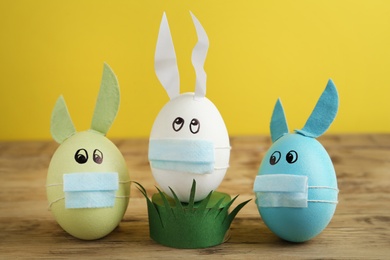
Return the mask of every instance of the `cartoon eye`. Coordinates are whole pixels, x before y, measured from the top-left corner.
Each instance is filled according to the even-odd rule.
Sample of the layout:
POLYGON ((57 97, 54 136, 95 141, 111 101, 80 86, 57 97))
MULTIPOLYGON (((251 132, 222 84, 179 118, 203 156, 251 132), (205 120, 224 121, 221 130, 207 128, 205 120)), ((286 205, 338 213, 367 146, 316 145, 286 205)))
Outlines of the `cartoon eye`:
POLYGON ((173 129, 177 132, 180 131, 184 124, 184 119, 180 117, 178 117, 173 121, 172 125, 173 129))
POLYGON ((98 164, 101 164, 103 161, 103 154, 100 150, 96 149, 95 149, 93 153, 93 161, 98 164))
POLYGON ((292 150, 288 152, 286 156, 286 161, 291 164, 296 162, 298 159, 298 153, 296 151, 292 150))
POLYGON ((194 118, 193 120, 192 118, 190 125, 190 129, 191 133, 195 134, 199 132, 200 128, 200 123, 198 119, 194 118))
POLYGON ((86 163, 88 160, 88 154, 86 150, 82 148, 78 150, 77 150, 75 154, 74 158, 77 163, 82 164, 86 163))
POLYGON ((272 154, 269 161, 271 165, 274 165, 279 162, 279 161, 281 157, 281 153, 278 151, 276 151, 273 153, 272 154))

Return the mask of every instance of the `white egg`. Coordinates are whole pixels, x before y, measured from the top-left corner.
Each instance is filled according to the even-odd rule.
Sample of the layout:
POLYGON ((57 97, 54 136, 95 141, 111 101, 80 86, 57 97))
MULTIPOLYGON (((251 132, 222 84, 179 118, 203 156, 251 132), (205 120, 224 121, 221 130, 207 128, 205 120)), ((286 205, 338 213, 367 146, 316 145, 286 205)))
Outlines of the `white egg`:
MULTIPOLYGON (((216 190, 222 181, 229 165, 230 149, 229 136, 224 122, 220 113, 213 103, 205 97, 201 98, 195 98, 194 93, 184 93, 170 100, 162 109, 155 120, 150 136, 149 155, 153 175, 160 188, 167 194, 173 197, 170 187, 182 202, 188 202, 193 181, 196 181, 195 201, 203 200, 211 191, 216 190), (184 166, 179 168, 169 166, 164 168, 155 167, 150 156, 153 149, 152 145, 154 141, 163 140, 163 143, 167 144, 166 151, 175 160, 181 160, 184 154, 189 154, 195 158, 198 152, 203 153, 202 148, 204 143, 212 144, 213 150, 213 161, 212 170, 205 173, 198 173, 196 169, 197 165, 188 167, 184 166), (190 152, 182 146, 174 151, 169 143, 187 143, 193 141, 201 143, 198 149, 190 149, 190 152)), ((163 144, 160 152, 165 153, 164 146, 163 144)), ((185 164, 185 159, 179 163, 185 164)))

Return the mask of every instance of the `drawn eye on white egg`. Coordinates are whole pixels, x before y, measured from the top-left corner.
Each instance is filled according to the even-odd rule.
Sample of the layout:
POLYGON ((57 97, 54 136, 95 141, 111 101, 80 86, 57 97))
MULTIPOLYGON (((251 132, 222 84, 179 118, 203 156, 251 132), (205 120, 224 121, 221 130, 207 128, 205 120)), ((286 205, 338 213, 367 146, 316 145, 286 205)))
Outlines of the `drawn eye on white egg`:
POLYGON ((115 75, 109 66, 105 63, 99 95, 97 100, 90 130, 77 133, 70 116, 64 98, 60 95, 52 112, 51 127, 51 133, 53 137, 60 145, 55 152, 51 160, 48 171, 46 188, 50 208, 56 220, 62 228, 70 234, 78 238, 88 240, 101 238, 111 232, 120 222, 127 208, 130 190, 128 170, 124 159, 119 150, 105 135, 111 126, 116 116, 119 106, 119 86, 115 75))
POLYGON ((289 133, 286 117, 280 100, 276 102, 272 116, 270 127, 271 133, 272 145, 263 158, 254 185, 254 191, 256 195, 256 201, 260 215, 267 226, 278 236, 288 241, 297 242, 307 241, 317 235, 327 226, 334 214, 338 200, 338 191, 336 175, 331 159, 324 147, 315 139, 320 136, 329 128, 337 113, 338 107, 338 93, 333 83, 330 79, 327 85, 305 125, 302 129, 297 130, 293 133, 289 133))
POLYGON ((229 136, 224 122, 220 113, 213 103, 206 96, 206 74, 203 67, 206 57, 209 44, 207 34, 196 17, 190 13, 199 39, 192 52, 192 61, 196 74, 195 92, 180 94, 180 81, 175 52, 167 19, 164 13, 161 21, 155 56, 155 69, 157 77, 169 96, 170 100, 161 110, 156 118, 151 131, 149 146, 149 159, 153 175, 162 190, 172 197, 171 188, 175 193, 181 202, 188 202, 192 183, 196 181, 195 201, 203 200, 211 191, 216 190, 222 181, 229 165, 230 149, 229 136))

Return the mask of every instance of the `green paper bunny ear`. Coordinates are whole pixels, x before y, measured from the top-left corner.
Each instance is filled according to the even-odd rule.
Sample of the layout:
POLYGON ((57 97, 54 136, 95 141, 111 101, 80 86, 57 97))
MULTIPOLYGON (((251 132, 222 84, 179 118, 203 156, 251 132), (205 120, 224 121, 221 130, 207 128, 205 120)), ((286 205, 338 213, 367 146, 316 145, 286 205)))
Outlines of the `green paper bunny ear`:
POLYGON ((285 134, 289 132, 287 122, 282 104, 280 99, 278 99, 274 107, 274 108, 270 124, 271 137, 273 143, 274 142, 285 134))
POLYGON ((305 125, 301 130, 294 130, 299 134, 309 137, 315 138, 321 136, 330 126, 334 120, 338 111, 339 101, 338 93, 336 87, 330 78, 327 85, 305 125))
POLYGON ((105 62, 104 66, 102 79, 99 93, 95 108, 91 126, 91 129, 99 132, 105 135, 110 128, 117 114, 119 108, 120 96, 119 85, 116 76, 110 67, 105 62))
POLYGON ((76 131, 70 116, 64 99, 62 95, 57 99, 57 100, 53 110, 52 112, 51 121, 51 125, 50 129, 52 137, 53 137, 56 142, 61 143, 75 133, 76 131))

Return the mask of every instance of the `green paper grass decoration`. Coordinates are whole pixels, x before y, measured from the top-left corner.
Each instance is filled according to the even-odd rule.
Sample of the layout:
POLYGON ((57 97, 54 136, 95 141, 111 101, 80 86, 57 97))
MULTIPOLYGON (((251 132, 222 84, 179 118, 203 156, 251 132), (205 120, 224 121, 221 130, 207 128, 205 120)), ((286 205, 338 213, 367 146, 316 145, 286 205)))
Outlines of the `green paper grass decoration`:
POLYGON ((157 188, 158 193, 154 194, 151 201, 148 197, 145 189, 137 182, 138 188, 147 200, 150 234, 151 238, 157 242, 163 245, 176 248, 202 248, 214 246, 222 243, 226 240, 228 231, 233 220, 237 214, 250 200, 241 203, 228 215, 228 210, 238 196, 231 199, 228 194, 217 192, 210 192, 204 200, 195 203, 194 200, 196 187, 196 183, 194 179, 191 190, 189 203, 184 203, 180 202, 175 192, 171 189, 174 198, 171 198, 157 188))

